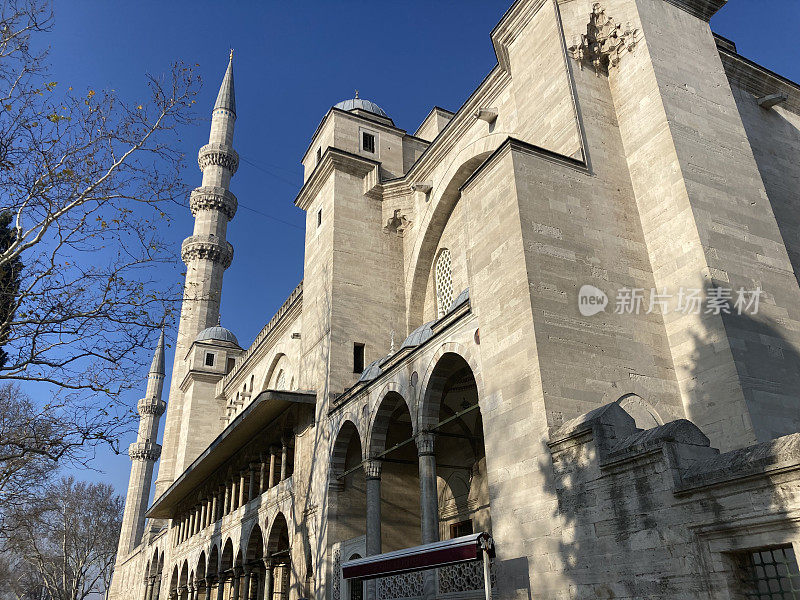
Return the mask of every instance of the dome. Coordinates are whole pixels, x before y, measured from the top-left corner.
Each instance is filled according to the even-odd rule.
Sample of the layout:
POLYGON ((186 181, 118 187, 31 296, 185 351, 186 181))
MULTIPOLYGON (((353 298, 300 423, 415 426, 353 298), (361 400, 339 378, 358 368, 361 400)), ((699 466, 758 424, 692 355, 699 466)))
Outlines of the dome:
POLYGON ((372 362, 367 367, 362 373, 358 380, 358 383, 366 382, 375 379, 382 374, 382 369, 380 368, 380 364, 384 359, 379 359, 372 362))
POLYGON ((356 97, 356 98, 345 100, 338 103, 333 107, 335 108, 347 111, 356 110, 358 109, 375 114, 382 117, 389 118, 385 111, 376 104, 370 101, 356 97))
POLYGON ((450 307, 447 312, 449 313, 454 311, 457 308, 469 300, 469 288, 464 289, 452 303, 450 307))
POLYGON ((239 346, 236 336, 229 330, 219 325, 210 327, 200 332, 195 339, 195 341, 218 341, 229 342, 239 346))
POLYGON ((424 324, 414 330, 401 345, 401 350, 404 348, 408 348, 417 346, 425 342, 433 336, 431 325, 436 321, 431 321, 424 324))

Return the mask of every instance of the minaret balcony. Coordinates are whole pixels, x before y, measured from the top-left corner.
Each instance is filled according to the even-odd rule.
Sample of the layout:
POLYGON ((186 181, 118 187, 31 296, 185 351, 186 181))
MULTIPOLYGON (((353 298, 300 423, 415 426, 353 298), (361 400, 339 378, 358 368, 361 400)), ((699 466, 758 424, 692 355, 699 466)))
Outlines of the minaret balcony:
POLYGON ((190 207, 192 215, 196 217, 198 212, 204 210, 215 210, 224 213, 228 220, 232 220, 237 210, 238 204, 236 196, 231 192, 225 188, 214 186, 199 187, 192 191, 190 198, 190 207))
POLYGON ((239 154, 230 146, 219 143, 209 143, 199 149, 198 158, 198 164, 201 171, 210 165, 220 166, 229 170, 233 176, 238 168, 239 160, 239 154))
POLYGON ((198 259, 208 260, 222 264, 224 268, 229 267, 233 259, 233 247, 229 242, 225 241, 220 242, 216 237, 204 235, 194 235, 185 239, 181 247, 181 257, 184 263, 188 264, 191 260, 198 259))
POLYGON ((162 447, 158 444, 150 442, 134 442, 129 447, 129 455, 132 460, 139 460, 156 461, 160 456, 162 447))
POLYGON ((154 415, 158 417, 162 416, 166 409, 166 404, 162 399, 152 398, 144 398, 140 400, 137 405, 138 413, 143 416, 146 415, 154 415))

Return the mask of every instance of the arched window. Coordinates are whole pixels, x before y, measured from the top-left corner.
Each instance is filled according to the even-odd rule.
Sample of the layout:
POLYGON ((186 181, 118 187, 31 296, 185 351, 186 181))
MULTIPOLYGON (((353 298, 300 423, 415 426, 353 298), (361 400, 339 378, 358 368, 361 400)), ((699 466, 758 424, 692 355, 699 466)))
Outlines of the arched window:
POLYGON ((453 301, 453 286, 451 268, 451 255, 449 249, 445 248, 441 250, 437 259, 435 269, 435 279, 438 317, 440 318, 446 314, 453 301))

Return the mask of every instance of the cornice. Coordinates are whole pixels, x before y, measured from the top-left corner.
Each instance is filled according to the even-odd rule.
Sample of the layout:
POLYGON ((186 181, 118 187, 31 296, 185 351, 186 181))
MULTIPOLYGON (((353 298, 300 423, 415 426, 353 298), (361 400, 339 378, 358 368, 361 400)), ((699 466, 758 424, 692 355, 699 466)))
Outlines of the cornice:
POLYGON ((518 152, 531 155, 561 166, 577 170, 585 174, 590 175, 589 169, 584 161, 537 146, 509 136, 498 147, 466 180, 459 189, 462 193, 467 191, 474 182, 479 179, 482 173, 500 158, 509 152, 518 152))
POLYGON ((722 8, 726 4, 727 0, 664 0, 667 2, 702 20, 708 22, 714 14, 722 8))
POLYGON ((506 12, 490 34, 499 65, 502 70, 510 73, 510 64, 508 48, 527 24, 544 4, 548 0, 517 0, 506 12))
POLYGON ((294 202, 300 209, 307 210, 333 172, 339 170, 358 177, 366 177, 364 194, 369 195, 374 193, 374 189, 379 183, 379 162, 369 159, 329 146, 324 153, 319 163, 304 184, 294 202))
MULTIPOLYGON (((475 122, 474 114, 481 105, 490 104, 496 99, 511 80, 510 74, 497 65, 490 72, 465 102, 450 121, 441 131, 403 177, 399 178, 409 182, 426 180, 442 159, 475 122)), ((391 182, 383 182, 386 187, 391 182)))
POLYGON ((751 94, 757 98, 776 93, 784 93, 788 99, 779 105, 800 115, 800 85, 744 57, 731 49, 730 43, 726 40, 721 41, 717 36, 717 48, 728 80, 737 87, 751 94))
POLYGON ((217 387, 217 396, 223 396, 228 389, 235 389, 246 377, 250 372, 247 367, 257 362, 267 354, 273 347, 271 343, 278 336, 286 332, 289 326, 299 318, 302 312, 302 281, 258 335, 248 349, 240 356, 231 372, 220 381, 217 387))

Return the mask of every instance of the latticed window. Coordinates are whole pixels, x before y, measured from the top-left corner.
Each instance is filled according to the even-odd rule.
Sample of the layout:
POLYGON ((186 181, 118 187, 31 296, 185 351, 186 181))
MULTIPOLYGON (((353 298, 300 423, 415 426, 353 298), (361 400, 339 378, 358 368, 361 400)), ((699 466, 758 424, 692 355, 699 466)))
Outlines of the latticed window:
POLYGON ((791 544, 783 547, 753 551, 740 555, 740 573, 744 597, 755 600, 800 600, 800 572, 794 551, 791 544))
POLYGON ((438 316, 441 317, 445 315, 453 301, 453 287, 451 267, 451 253, 447 248, 441 250, 436 262, 435 271, 436 295, 437 300, 438 316))

